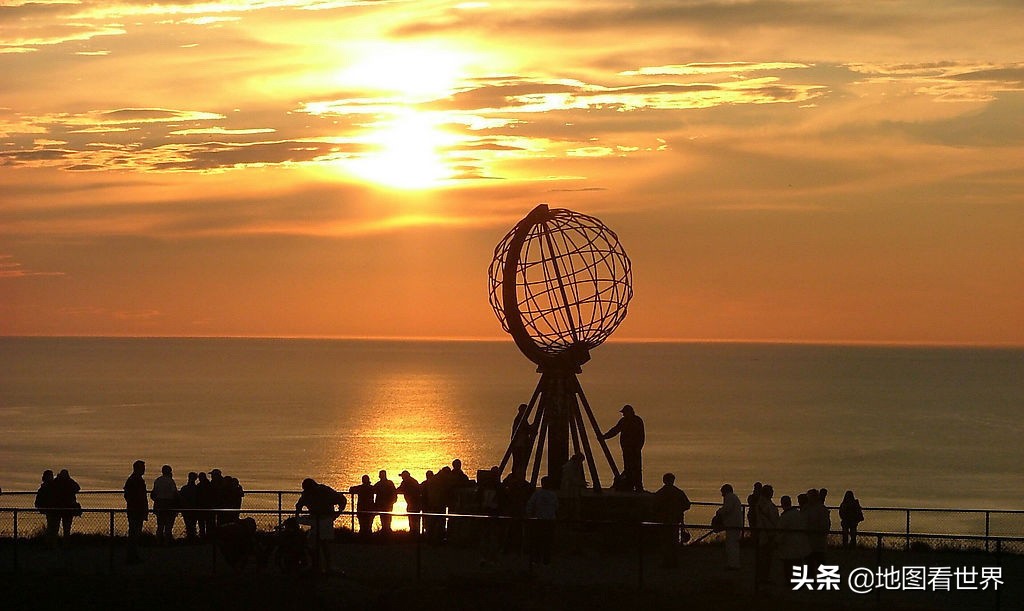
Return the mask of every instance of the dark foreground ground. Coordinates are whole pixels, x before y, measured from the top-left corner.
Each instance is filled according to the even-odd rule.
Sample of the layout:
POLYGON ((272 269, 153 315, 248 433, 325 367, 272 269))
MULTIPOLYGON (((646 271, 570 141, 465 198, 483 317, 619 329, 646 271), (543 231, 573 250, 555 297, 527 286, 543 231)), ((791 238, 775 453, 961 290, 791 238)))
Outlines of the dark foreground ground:
POLYGON ((772 585, 755 589, 753 549, 744 548, 742 571, 725 571, 722 567, 722 547, 715 544, 681 548, 677 568, 662 568, 658 550, 602 542, 583 532, 576 540, 562 539, 551 565, 531 568, 521 555, 503 555, 482 567, 479 547, 473 545, 421 546, 418 554, 414 543, 341 543, 333 545, 335 564, 345 573, 285 575, 271 565, 260 567, 254 561, 240 571, 229 568, 209 544, 143 548, 144 563, 125 565, 123 543, 97 539, 72 540, 63 550, 48 550, 39 540, 20 545, 16 573, 9 546, 0 545, 0 611, 44 610, 95 611, 143 610, 150 611, 214 610, 363 609, 375 611, 546 610, 713 609, 717 610, 832 609, 884 609, 907 610, 982 609, 1024 610, 1024 557, 960 552, 832 551, 826 561, 840 566, 844 576, 854 567, 902 566, 951 567, 1001 566, 1004 582, 998 591, 958 591, 954 585, 949 592, 884 590, 858 595, 842 583, 839 591, 793 592, 776 566, 772 585))

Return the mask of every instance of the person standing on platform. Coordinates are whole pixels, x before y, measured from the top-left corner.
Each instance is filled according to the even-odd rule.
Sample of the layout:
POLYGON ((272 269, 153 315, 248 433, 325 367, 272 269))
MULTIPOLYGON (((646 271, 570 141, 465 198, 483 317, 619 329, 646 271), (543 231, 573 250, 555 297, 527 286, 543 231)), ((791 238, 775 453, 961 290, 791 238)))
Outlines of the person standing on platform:
POLYGON ((82 515, 81 507, 77 500, 77 494, 81 489, 80 485, 71 477, 67 469, 62 469, 53 480, 53 489, 56 506, 61 508, 59 515, 63 537, 66 538, 70 536, 73 521, 75 517, 82 515))
POLYGON ((779 532, 777 552, 783 567, 783 583, 788 583, 794 575, 794 566, 805 563, 810 552, 808 538, 806 517, 800 509, 792 505, 791 497, 783 496, 780 500, 782 512, 779 518, 779 532))
POLYGON ((603 435, 603 439, 610 439, 618 434, 623 457, 623 476, 629 489, 638 492, 644 492, 642 477, 642 450, 645 440, 645 429, 643 420, 635 414, 634 408, 627 404, 620 411, 623 415, 615 426, 603 435))
POLYGON ((421 484, 412 476, 408 470, 404 470, 400 475, 402 481, 396 490, 396 493, 402 494, 405 499, 410 527, 410 532, 414 535, 419 535, 421 523, 422 518, 419 514, 423 512, 423 492, 421 484))
POLYGON ((349 491, 355 498, 357 515, 359 526, 359 537, 365 539, 371 535, 375 515, 374 496, 374 488, 371 482, 369 475, 363 474, 360 485, 352 486, 349 491))
POLYGON ((52 470, 48 469, 42 473, 40 486, 35 497, 35 507, 46 517, 46 534, 45 536, 48 547, 52 548, 56 546, 60 523, 60 519, 59 512, 55 509, 57 506, 54 491, 54 474, 52 470))
POLYGON ((171 543, 173 539, 173 528, 177 513, 178 489, 172 475, 172 467, 164 464, 161 470, 162 475, 155 480, 151 496, 153 500, 153 510, 157 518, 157 541, 163 544, 171 543))
POLYGON ((738 570, 740 566, 740 540, 743 524, 743 510, 742 505, 738 497, 734 492, 732 485, 727 483, 722 486, 720 490, 723 500, 722 506, 717 510, 712 523, 717 525, 717 529, 724 530, 726 534, 725 551, 727 570, 738 570))
POLYGON ((756 522, 759 532, 756 540, 755 585, 759 585, 769 583, 771 579, 771 561, 778 538, 779 510, 772 500, 774 493, 773 485, 764 485, 755 508, 756 522))
POLYGON ((852 549, 856 547, 857 531, 859 523, 864 520, 864 514, 860 503, 851 490, 845 492, 844 498, 839 508, 839 514, 842 530, 842 542, 844 548, 852 549))
POLYGON ((560 499, 563 519, 576 523, 582 518, 581 506, 582 492, 587 486, 583 468, 584 456, 580 453, 576 453, 562 466, 560 482, 560 499))
POLYGON ((391 525, 393 516, 389 513, 393 511, 398 496, 396 486, 387 476, 386 470, 379 470, 379 480, 373 485, 374 493, 374 503, 375 511, 384 512, 380 513, 381 531, 384 536, 390 536, 392 530, 391 525))
POLYGON ((675 485, 675 474, 666 472, 663 476, 663 486, 654 494, 654 520, 662 524, 659 528, 662 532, 661 542, 663 554, 662 566, 666 568, 675 568, 678 564, 678 556, 677 552, 680 541, 681 531, 685 524, 684 513, 691 508, 691 503, 686 493, 675 485))
POLYGON ((144 479, 145 469, 145 461, 138 460, 133 463, 133 472, 127 479, 123 487, 127 513, 128 525, 127 562, 132 565, 141 561, 138 551, 138 544, 144 524, 148 518, 149 507, 147 486, 144 479))
POLYGON ((811 552, 808 557, 808 568, 809 574, 817 574, 818 566, 824 562, 828 541, 828 537, 831 527, 830 512, 821 500, 820 491, 812 488, 807 491, 807 506, 805 512, 806 521, 809 532, 808 536, 811 552))
POLYGON ((197 525, 199 521, 197 483, 198 473, 194 472, 189 472, 187 478, 187 483, 180 488, 179 493, 179 503, 186 531, 186 537, 188 541, 195 541, 197 538, 197 525))
POLYGON ((559 503, 558 495, 555 491, 556 485, 554 479, 550 476, 544 476, 541 480, 541 487, 534 491, 526 504, 525 513, 528 519, 526 523, 530 554, 530 567, 537 563, 550 564, 555 530, 555 524, 559 503))
POLYGON ((214 494, 212 484, 208 477, 206 472, 202 471, 198 473, 198 478, 196 484, 196 498, 197 506, 200 510, 198 524, 199 537, 203 539, 213 535, 216 527, 216 519, 214 514, 211 510, 215 507, 214 494))
POLYGON ((756 510, 761 497, 762 483, 758 481, 753 484, 752 492, 747 498, 747 506, 746 513, 749 536, 756 544, 759 532, 757 529, 757 515, 756 510))
MULTIPOLYGON (((333 571, 330 549, 331 543, 335 539, 334 523, 344 510, 347 502, 343 494, 336 491, 330 486, 316 482, 313 478, 306 478, 301 483, 302 492, 295 506, 296 516, 299 522, 310 526, 310 539, 314 541, 316 552, 314 562, 324 574, 333 571), (298 516, 304 507, 309 510, 310 516, 298 516)), ((364 475, 367 484, 369 477, 364 475)), ((372 525, 372 514, 370 516, 372 525)))
POLYGON ((512 472, 525 479, 531 451, 534 431, 527 417, 528 404, 520 404, 512 426, 511 437, 511 444, 512 472))

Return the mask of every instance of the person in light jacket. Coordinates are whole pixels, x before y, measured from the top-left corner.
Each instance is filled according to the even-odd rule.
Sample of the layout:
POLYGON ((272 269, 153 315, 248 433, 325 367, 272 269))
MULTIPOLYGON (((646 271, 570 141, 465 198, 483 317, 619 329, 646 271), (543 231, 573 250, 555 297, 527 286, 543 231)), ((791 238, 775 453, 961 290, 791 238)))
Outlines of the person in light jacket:
POLYGON ((741 501, 734 492, 732 485, 727 483, 722 486, 720 490, 723 498, 722 506, 716 512, 714 521, 726 532, 725 552, 726 570, 738 570, 740 566, 740 540, 743 524, 743 510, 741 501))
POLYGON ((178 488, 173 478, 171 465, 163 465, 161 470, 162 475, 154 481, 151 497, 153 501, 153 510, 157 518, 157 530, 156 535, 159 542, 165 544, 173 542, 173 527, 177 516, 178 494, 178 488))
POLYGON ((807 522, 801 510, 793 505, 790 496, 783 496, 780 500, 782 511, 778 522, 779 533, 777 549, 777 554, 782 564, 784 580, 788 582, 793 576, 793 567, 805 563, 810 552, 807 534, 807 522))

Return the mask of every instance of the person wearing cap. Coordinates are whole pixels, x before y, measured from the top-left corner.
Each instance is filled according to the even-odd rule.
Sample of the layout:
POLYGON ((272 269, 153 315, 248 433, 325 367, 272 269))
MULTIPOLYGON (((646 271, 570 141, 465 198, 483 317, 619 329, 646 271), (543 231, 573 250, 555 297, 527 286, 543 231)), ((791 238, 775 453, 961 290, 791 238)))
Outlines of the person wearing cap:
POLYGON ((408 470, 405 470, 400 474, 401 482, 396 490, 397 493, 403 495, 405 499, 410 527, 410 532, 417 535, 420 531, 421 518, 418 514, 422 513, 423 509, 422 487, 420 483, 412 476, 408 470))
POLYGON ((603 435, 603 439, 610 439, 618 434, 623 456, 623 475, 630 490, 638 492, 644 491, 642 480, 642 456, 641 452, 645 441, 645 430, 643 420, 635 414, 633 406, 627 404, 619 411, 623 415, 615 426, 603 435))

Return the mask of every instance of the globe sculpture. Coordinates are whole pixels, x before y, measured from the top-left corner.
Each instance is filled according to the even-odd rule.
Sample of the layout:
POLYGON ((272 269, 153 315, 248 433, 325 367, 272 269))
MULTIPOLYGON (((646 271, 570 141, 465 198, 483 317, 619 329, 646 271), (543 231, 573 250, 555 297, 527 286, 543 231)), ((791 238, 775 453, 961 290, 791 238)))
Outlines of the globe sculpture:
MULTIPOLYGON (((506 332, 510 334, 523 354, 537 365, 541 377, 524 414, 517 418, 517 426, 528 427, 530 461, 533 465, 531 481, 536 484, 547 444, 548 474, 557 478, 569 456, 570 442, 575 453, 583 454, 596 490, 601 487, 587 429, 589 423, 615 478, 620 475, 577 377, 590 357, 590 351, 605 341, 625 318, 632 294, 630 262, 615 233, 596 218, 564 209, 553 209, 542 203, 510 230, 496 248, 489 272, 491 306, 506 332)), ((499 466, 503 473, 516 444, 518 430, 513 432, 513 438, 499 466)))

